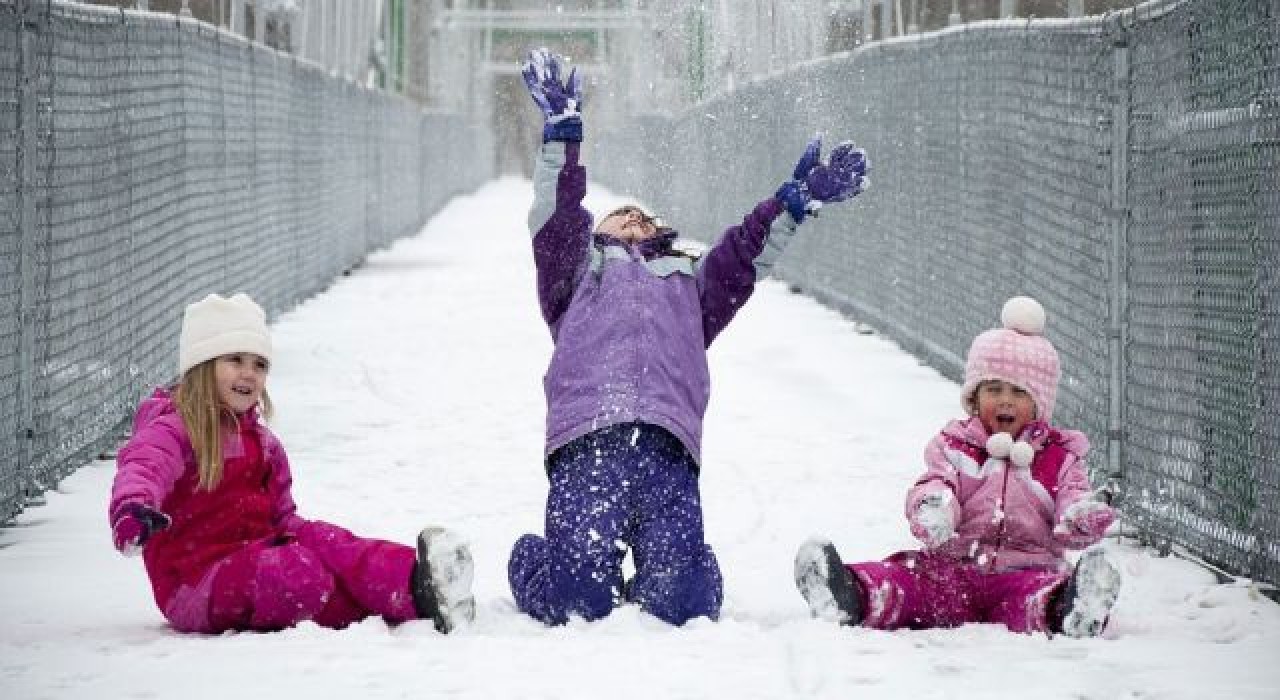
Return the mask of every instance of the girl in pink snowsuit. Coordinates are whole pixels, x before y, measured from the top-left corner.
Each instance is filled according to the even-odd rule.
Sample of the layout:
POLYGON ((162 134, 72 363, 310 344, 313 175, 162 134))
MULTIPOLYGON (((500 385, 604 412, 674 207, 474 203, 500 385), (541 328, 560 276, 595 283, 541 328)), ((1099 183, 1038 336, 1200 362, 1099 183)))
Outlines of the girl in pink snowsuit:
POLYGON ((174 628, 183 632, 217 633, 229 630, 279 630, 307 620, 336 629, 375 614, 392 623, 429 618, 442 633, 474 617, 474 602, 470 593, 472 562, 467 546, 444 528, 428 527, 419 534, 417 548, 356 536, 338 526, 297 516, 291 492, 291 475, 285 450, 260 418, 270 407, 264 384, 272 351, 263 310, 243 293, 228 298, 212 295, 185 308, 180 344, 180 382, 170 389, 159 389, 143 401, 135 417, 132 437, 120 451, 109 507, 114 545, 127 556, 141 550, 158 608, 174 628))
POLYGON ((1118 593, 1121 578, 1100 547, 1086 551, 1070 572, 1063 551, 1088 547, 1101 539, 1114 519, 1112 508, 1092 497, 1084 461, 1089 445, 1083 433, 1050 425, 1060 371, 1056 350, 1042 335, 1045 316, 1043 308, 1031 298, 1017 297, 1004 304, 1001 327, 975 337, 968 354, 961 401, 970 417, 949 422, 926 446, 926 469, 907 494, 905 512, 913 534, 925 544, 924 550, 899 552, 882 561, 844 564, 831 542, 816 537, 802 545, 796 556, 794 577, 814 616, 880 629, 949 627, 971 622, 1000 622, 1016 633, 1042 631, 1079 637, 1099 635, 1118 593))

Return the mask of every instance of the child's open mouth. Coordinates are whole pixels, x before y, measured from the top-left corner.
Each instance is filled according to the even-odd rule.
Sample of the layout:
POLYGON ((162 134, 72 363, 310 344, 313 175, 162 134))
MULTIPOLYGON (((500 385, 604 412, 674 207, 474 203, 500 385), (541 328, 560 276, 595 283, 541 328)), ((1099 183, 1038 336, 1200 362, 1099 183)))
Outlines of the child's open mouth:
MULTIPOLYGON (((1016 418, 1013 414, 1003 413, 995 415, 995 422, 997 427, 1002 429, 1011 428, 1016 422, 1016 418)), ((1001 430, 1001 432, 1010 432, 1007 430, 1001 430)))

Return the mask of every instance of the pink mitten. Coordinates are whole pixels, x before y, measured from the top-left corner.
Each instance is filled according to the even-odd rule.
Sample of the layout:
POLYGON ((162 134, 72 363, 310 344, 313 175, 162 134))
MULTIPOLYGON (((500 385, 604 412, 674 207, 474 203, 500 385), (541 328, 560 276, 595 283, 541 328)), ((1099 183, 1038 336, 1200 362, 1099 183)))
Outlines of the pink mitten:
POLYGON ((922 498, 909 520, 911 532, 929 548, 937 547, 955 535, 955 526, 952 505, 954 498, 950 491, 943 490, 930 493, 922 498))
POLYGON ((1059 523, 1054 528, 1054 538, 1066 548, 1080 549, 1095 543, 1102 538, 1115 519, 1115 512, 1108 504, 1086 498, 1075 502, 1066 508, 1059 523))

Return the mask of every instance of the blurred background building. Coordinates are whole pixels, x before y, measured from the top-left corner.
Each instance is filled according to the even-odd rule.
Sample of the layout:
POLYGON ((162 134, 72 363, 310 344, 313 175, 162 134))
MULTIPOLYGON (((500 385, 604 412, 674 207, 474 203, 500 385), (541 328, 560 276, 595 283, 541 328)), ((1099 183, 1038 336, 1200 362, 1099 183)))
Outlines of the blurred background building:
POLYGON ((617 113, 674 112, 762 76, 823 55, 851 50, 866 41, 912 34, 977 20, 1029 17, 1066 17, 1099 14, 1135 4, 1132 0, 109 0, 93 3, 190 16, 314 62, 354 81, 400 94, 428 108, 457 109, 492 123, 500 172, 525 172, 537 125, 517 69, 527 49, 541 45, 572 58, 585 71, 593 124, 606 126, 617 113))

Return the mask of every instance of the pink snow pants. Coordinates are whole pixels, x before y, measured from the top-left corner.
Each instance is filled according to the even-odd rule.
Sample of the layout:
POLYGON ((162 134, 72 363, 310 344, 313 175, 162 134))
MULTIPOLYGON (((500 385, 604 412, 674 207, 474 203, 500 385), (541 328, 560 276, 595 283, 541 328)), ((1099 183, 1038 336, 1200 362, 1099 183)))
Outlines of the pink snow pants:
POLYGON ((178 631, 219 633, 227 630, 270 631, 286 628, 308 619, 328 628, 341 628, 372 615, 380 615, 391 625, 417 618, 410 589, 410 578, 417 554, 414 549, 401 544, 357 537, 341 527, 313 520, 300 528, 295 540, 277 546, 259 542, 216 562, 199 586, 176 591, 163 613, 178 631))
POLYGON ((1022 633, 1048 631, 1046 607, 1050 595, 1066 581, 1067 573, 1042 569, 1027 569, 993 573, 983 572, 977 565, 918 551, 898 552, 881 562, 867 562, 845 565, 859 580, 864 593, 865 626, 880 629, 952 627, 974 622, 1003 624, 1011 631, 1022 633))

